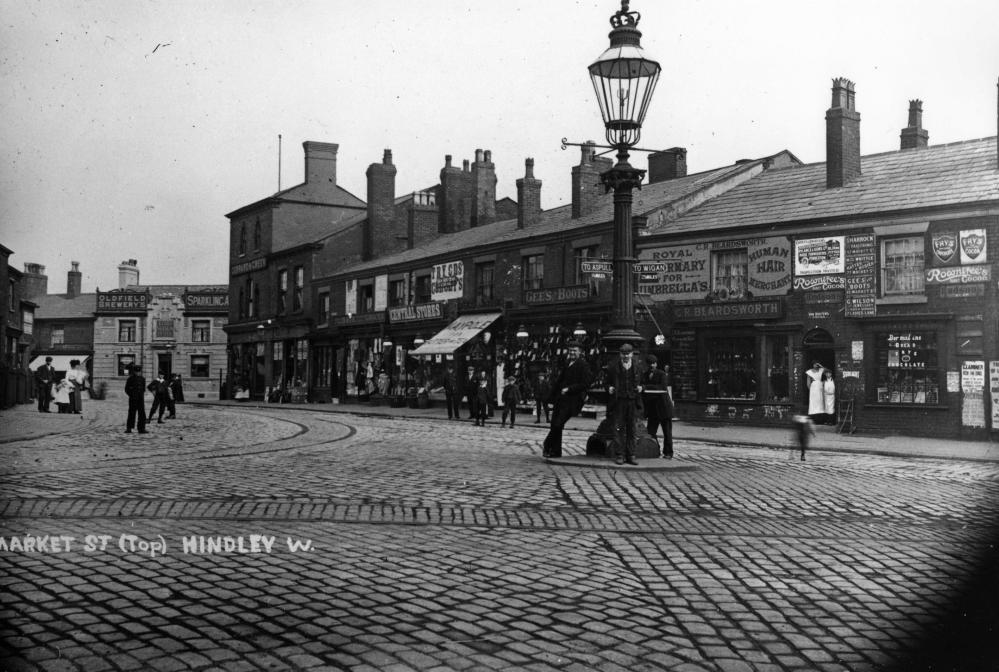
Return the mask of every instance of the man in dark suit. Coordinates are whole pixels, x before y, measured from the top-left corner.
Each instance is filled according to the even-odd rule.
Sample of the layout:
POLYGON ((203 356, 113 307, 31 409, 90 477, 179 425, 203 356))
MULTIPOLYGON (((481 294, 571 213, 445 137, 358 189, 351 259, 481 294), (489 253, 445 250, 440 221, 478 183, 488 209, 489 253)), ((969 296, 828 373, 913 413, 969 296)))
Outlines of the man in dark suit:
POLYGON ((568 343, 567 361, 552 385, 551 400, 553 407, 550 430, 543 444, 543 457, 558 458, 562 456, 562 436, 565 425, 571 417, 578 415, 582 409, 587 391, 592 380, 592 374, 588 365, 581 357, 581 349, 578 343, 572 342, 568 343))
POLYGON ((146 389, 145 379, 141 374, 141 366, 135 364, 130 368, 125 387, 125 391, 129 401, 127 420, 125 433, 131 433, 138 421, 138 433, 147 433, 146 426, 146 416, 144 408, 144 397, 146 389))
POLYGON ((452 364, 448 364, 444 375, 443 384, 448 417, 449 420, 456 419, 460 419, 461 386, 452 364))
POLYGON ((55 370, 51 365, 52 357, 46 357, 44 365, 38 367, 35 373, 36 390, 38 402, 38 411, 47 413, 51 411, 49 408, 52 398, 52 387, 55 377, 55 370))
POLYGON ((658 358, 654 355, 648 355, 647 360, 647 369, 642 378, 643 390, 642 396, 647 422, 647 432, 655 440, 658 427, 662 428, 664 436, 662 447, 662 457, 666 459, 673 459, 672 420, 674 413, 674 407, 669 391, 669 384, 668 373, 658 368, 658 358))
POLYGON ((610 414, 613 419, 616 434, 615 447, 615 463, 637 465, 634 454, 635 442, 635 428, 638 412, 642 405, 642 374, 633 356, 634 347, 626 342, 620 348, 619 359, 608 367, 606 382, 610 414))
POLYGON ((474 366, 468 366, 466 376, 462 382, 459 394, 468 398, 469 418, 476 422, 477 414, 477 392, 479 385, 479 379, 474 366))

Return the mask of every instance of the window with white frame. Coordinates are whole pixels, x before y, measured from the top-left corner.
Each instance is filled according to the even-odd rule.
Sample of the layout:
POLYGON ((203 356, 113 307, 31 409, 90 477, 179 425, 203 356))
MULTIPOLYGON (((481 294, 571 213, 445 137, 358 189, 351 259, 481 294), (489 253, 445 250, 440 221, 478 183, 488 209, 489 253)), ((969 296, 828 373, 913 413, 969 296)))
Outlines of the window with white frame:
POLYGON ((24 310, 22 313, 22 330, 25 335, 33 335, 33 325, 34 313, 29 310, 24 310))
POLYGON ((594 278, 594 274, 590 273, 584 273, 582 270, 582 261, 598 259, 598 252, 599 248, 596 244, 591 246, 579 247, 574 250, 574 284, 581 285, 585 284, 589 286, 589 292, 591 296, 598 294, 598 280, 594 278))
POLYGON ((886 238, 881 241, 882 263, 882 296, 892 296, 917 295, 924 293, 924 238, 920 236, 886 238))
POLYGON ((119 320, 118 325, 118 342, 136 342, 136 320, 119 320))
POLYGON ((406 283, 404 279, 390 280, 388 295, 389 306, 393 307, 397 307, 406 305, 406 283))
POLYGON ((544 257, 541 253, 523 257, 523 289, 528 290, 539 290, 544 288, 544 257))
POLYGON ((211 342, 211 320, 205 319, 196 319, 191 321, 191 328, 192 342, 203 343, 207 343, 211 342))
POLYGON ((296 312, 302 310, 303 306, 304 278, 304 266, 297 266, 294 270, 293 306, 292 310, 296 312))
POLYGON ((279 315, 285 312, 287 304, 288 282, 288 273, 287 269, 281 269, 278 273, 277 312, 279 315))
POLYGON ((745 248, 737 250, 726 250, 714 252, 712 256, 712 289, 721 298, 731 297, 736 298, 745 296, 748 286, 748 252, 745 248))
POLYGON ((53 346, 57 345, 61 345, 65 343, 65 329, 64 325, 56 324, 51 326, 51 343, 53 346))

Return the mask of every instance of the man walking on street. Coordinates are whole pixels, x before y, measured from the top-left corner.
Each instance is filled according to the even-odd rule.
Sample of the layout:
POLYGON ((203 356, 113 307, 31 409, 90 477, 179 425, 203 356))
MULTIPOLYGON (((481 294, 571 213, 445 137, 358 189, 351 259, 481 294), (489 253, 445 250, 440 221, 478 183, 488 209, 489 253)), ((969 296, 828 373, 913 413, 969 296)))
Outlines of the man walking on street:
POLYGON ((52 357, 46 357, 45 363, 36 370, 35 375, 36 390, 38 401, 38 411, 47 413, 50 412, 49 408, 52 398, 52 386, 55 376, 55 371, 51 365, 52 357))
POLYGON ((552 388, 550 383, 547 379, 546 373, 542 371, 538 374, 533 393, 534 393, 536 412, 536 416, 535 424, 540 424, 543 410, 546 423, 550 421, 549 399, 551 395, 552 388))
POLYGON ((655 440, 657 431, 660 426, 663 431, 662 458, 667 459, 673 459, 672 420, 674 412, 674 407, 669 391, 669 381, 667 373, 658 367, 658 360, 656 356, 650 354, 647 358, 648 367, 642 378, 643 391, 642 397, 647 423, 647 432, 655 440))
POLYGON ((553 407, 550 430, 543 444, 543 457, 558 458, 562 456, 562 438, 564 427, 570 418, 579 414, 582 409, 592 376, 589 366, 581 357, 581 349, 579 344, 575 341, 568 343, 567 362, 552 385, 553 407))
POLYGON ((125 433, 131 433, 138 421, 138 433, 147 433, 146 426, 146 416, 144 408, 144 397, 146 389, 145 379, 140 374, 142 366, 134 365, 130 368, 128 378, 126 382, 125 389, 129 404, 125 433))
POLYGON ((634 455, 635 445, 635 426, 638 410, 641 405, 641 375, 636 364, 633 360, 633 346, 627 343, 620 347, 619 360, 607 368, 607 382, 608 401, 616 432, 615 449, 615 464, 624 464, 637 465, 634 455))

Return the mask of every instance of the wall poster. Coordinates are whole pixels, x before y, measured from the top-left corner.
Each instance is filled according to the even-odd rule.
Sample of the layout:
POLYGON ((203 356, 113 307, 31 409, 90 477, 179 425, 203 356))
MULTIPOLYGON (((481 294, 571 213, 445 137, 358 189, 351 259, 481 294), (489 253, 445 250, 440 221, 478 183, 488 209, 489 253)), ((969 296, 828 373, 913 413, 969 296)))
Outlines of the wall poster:
POLYGON ((797 240, 794 243, 795 276, 834 274, 843 273, 845 269, 845 236, 831 236, 821 238, 797 240))
POLYGON ((999 360, 994 360, 990 362, 989 388, 991 395, 991 428, 994 430, 999 429, 999 360))
POLYGON ((987 251, 986 230, 982 228, 980 229, 962 230, 960 233, 960 256, 962 264, 981 264, 986 263, 987 251))
POLYGON ((985 385, 985 361, 962 361, 961 379, 962 397, 962 424, 967 427, 984 428, 985 423, 984 389, 985 385))

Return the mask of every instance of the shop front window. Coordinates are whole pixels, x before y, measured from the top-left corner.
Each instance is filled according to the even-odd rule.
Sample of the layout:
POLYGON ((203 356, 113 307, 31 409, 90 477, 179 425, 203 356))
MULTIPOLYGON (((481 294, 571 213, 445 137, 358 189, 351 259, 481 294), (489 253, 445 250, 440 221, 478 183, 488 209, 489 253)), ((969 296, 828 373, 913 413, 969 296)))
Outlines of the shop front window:
POLYGON ((708 354, 707 385, 707 396, 711 398, 756 400, 758 389, 755 349, 757 344, 753 337, 738 337, 734 338, 706 338, 706 346, 708 354))
POLYGON ((924 239, 920 236, 911 237, 886 239, 882 241, 882 284, 884 296, 924 294, 924 239))
POLYGON ((748 286, 748 250, 728 250, 716 252, 712 256, 713 268, 713 290, 722 298, 736 298, 745 296, 748 286))
POLYGON ((768 336, 767 341, 767 346, 766 350, 768 359, 766 363, 769 389, 770 401, 777 403, 789 402, 789 373, 788 369, 789 353, 788 336, 768 336))
POLYGON ((877 368, 876 385, 878 402, 893 404, 928 404, 935 405, 939 403, 939 377, 936 332, 878 332, 875 341, 877 368))

